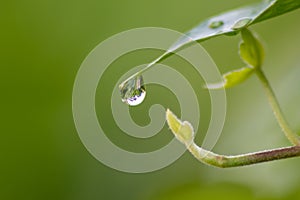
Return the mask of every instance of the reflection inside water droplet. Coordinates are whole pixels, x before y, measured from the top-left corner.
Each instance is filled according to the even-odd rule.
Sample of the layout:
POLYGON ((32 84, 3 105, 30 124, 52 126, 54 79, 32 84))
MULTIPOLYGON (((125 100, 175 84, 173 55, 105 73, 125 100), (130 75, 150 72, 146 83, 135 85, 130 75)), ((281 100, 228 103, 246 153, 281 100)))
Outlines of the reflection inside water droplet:
POLYGON ((145 98, 146 94, 146 90, 145 89, 142 75, 137 75, 122 83, 119 87, 119 88, 121 95, 122 101, 126 103, 131 106, 136 106, 142 103, 145 98))
POLYGON ((122 99, 122 101, 127 103, 127 104, 131 106, 135 106, 141 104, 143 101, 146 95, 146 91, 142 89, 140 89, 139 91, 138 89, 138 94, 130 98, 126 99, 122 99))
POLYGON ((209 27, 213 29, 217 28, 223 25, 224 23, 224 22, 220 20, 218 21, 214 21, 209 24, 209 27))

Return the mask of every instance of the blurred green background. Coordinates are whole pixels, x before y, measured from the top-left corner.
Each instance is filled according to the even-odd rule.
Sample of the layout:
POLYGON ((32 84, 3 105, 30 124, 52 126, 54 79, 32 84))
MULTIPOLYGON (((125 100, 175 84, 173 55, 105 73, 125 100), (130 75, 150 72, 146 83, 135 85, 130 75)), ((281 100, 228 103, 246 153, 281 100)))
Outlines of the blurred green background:
MULTIPOLYGON (((162 199, 300 199, 300 159, 291 159, 235 169, 219 169, 201 164, 187 153, 171 165, 161 170, 145 174, 131 174, 120 172, 105 166, 91 156, 82 144, 76 131, 72 116, 72 89, 77 70, 84 59, 95 46, 110 36, 132 28, 152 26, 168 28, 183 32, 191 28, 203 19, 220 12, 257 1, 218 0, 214 1, 199 0, 173 1, 134 1, 56 0, 2 1, 0 9, 1 35, 1 70, 0 74, 1 102, 1 156, 0 199, 108 199, 152 200, 162 199)), ((228 105, 227 120, 222 134, 213 151, 225 154, 235 154, 289 145, 276 123, 257 79, 254 77, 243 84, 227 91, 228 105)), ((285 113, 293 128, 299 129, 300 106, 299 77, 300 28, 299 26, 300 10, 263 22, 252 27, 262 37, 266 47, 265 70, 285 113)), ((116 61, 112 70, 107 72, 97 91, 97 106, 98 116, 101 122, 109 132, 111 140, 124 149, 140 151, 155 150, 173 137, 166 127, 156 136, 148 141, 126 137, 112 120, 108 104, 110 96, 111 85, 110 80, 118 80, 120 66, 127 70, 132 66, 147 62, 160 53, 156 51, 147 50, 130 53, 116 61)), ((222 36, 202 43, 223 72, 243 66, 237 54, 239 37, 222 36)), ((148 110, 152 103, 160 103, 166 107, 170 106, 176 111, 180 110, 174 95, 163 88, 150 85, 145 105, 130 109, 133 118, 140 126, 149 123, 148 110), (164 95, 159 98, 154 94, 161 90, 165 90, 164 95)), ((200 129, 205 130, 210 115, 207 94, 203 92, 202 108, 200 129)), ((193 78, 193 70, 179 68, 180 63, 176 57, 167 60, 188 77, 193 78)))

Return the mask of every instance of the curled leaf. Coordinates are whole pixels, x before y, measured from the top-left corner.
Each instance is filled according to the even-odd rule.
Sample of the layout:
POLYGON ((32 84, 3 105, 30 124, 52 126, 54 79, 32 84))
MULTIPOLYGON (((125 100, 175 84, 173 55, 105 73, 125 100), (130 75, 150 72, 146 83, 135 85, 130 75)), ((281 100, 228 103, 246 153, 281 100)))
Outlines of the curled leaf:
POLYGON ((241 32, 242 38, 243 40, 240 44, 240 50, 239 52, 241 57, 245 63, 255 68, 261 67, 264 57, 264 52, 262 44, 259 41, 248 29, 243 29, 241 32))
POLYGON ((240 69, 231 71, 224 74, 223 77, 223 82, 219 83, 207 84, 206 87, 208 89, 214 89, 229 88, 239 84, 245 80, 252 74, 254 70, 253 68, 245 67, 240 69))
POLYGON ((179 141, 187 145, 193 142, 194 136, 194 131, 192 126, 189 122, 185 121, 181 121, 168 109, 167 108, 166 114, 166 118, 168 125, 172 132, 179 141))

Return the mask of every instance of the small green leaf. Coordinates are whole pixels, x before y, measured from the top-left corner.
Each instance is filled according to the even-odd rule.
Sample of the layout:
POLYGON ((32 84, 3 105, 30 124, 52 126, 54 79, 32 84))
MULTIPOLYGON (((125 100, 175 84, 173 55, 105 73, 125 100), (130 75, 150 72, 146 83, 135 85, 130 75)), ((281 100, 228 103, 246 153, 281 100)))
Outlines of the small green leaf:
POLYGON ((227 73, 223 75, 223 82, 221 83, 210 84, 206 85, 206 88, 210 89, 214 89, 229 88, 239 84, 245 80, 252 74, 254 70, 253 68, 245 67, 240 69, 228 72, 227 73))
POLYGON ((192 126, 189 122, 185 121, 183 122, 178 119, 169 109, 167 109, 166 114, 166 119, 169 126, 169 127, 177 139, 181 142, 187 145, 189 145, 192 141, 193 143, 194 135, 194 131, 192 126))
POLYGON ((241 57, 245 63, 255 68, 261 67, 264 57, 264 51, 262 45, 256 37, 247 29, 243 29, 241 32, 243 41, 240 44, 240 50, 239 52, 241 57))

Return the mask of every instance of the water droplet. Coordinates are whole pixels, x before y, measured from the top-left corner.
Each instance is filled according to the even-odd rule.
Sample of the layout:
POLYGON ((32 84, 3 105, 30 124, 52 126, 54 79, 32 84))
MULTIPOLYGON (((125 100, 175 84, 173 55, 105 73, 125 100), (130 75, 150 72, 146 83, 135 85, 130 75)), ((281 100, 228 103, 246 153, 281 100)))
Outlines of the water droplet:
POLYGON ((209 24, 209 27, 213 29, 218 28, 224 24, 224 22, 220 20, 218 21, 214 21, 209 24))
POLYGON ((137 75, 133 77, 120 84, 119 88, 121 95, 122 101, 126 103, 131 106, 136 106, 142 103, 145 98, 146 94, 146 91, 144 86, 143 79, 142 75, 137 75))
POLYGON ((237 21, 235 23, 232 27, 233 30, 234 28, 234 30, 243 28, 249 24, 252 20, 251 18, 244 18, 240 19, 237 21))

